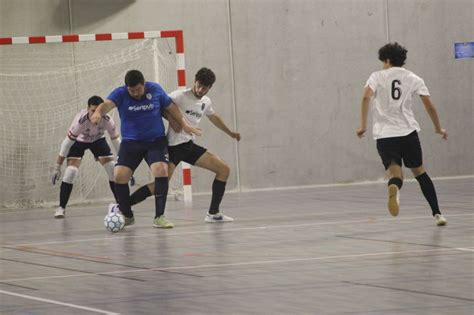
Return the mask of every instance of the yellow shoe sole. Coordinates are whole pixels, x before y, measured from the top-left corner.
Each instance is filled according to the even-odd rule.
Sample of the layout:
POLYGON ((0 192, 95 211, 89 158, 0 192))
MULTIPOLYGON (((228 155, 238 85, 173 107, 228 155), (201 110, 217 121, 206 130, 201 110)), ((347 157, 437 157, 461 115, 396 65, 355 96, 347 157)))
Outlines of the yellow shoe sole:
POLYGON ((388 209, 391 215, 393 216, 397 216, 399 212, 398 193, 398 187, 395 185, 390 185, 388 188, 388 196, 389 194, 388 203, 388 209))

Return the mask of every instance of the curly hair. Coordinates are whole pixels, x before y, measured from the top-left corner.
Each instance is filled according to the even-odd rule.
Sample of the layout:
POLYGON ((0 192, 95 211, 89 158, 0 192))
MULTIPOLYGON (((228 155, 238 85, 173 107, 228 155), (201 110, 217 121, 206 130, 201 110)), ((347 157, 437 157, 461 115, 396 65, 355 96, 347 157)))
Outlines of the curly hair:
POLYGON ((389 60, 391 65, 394 66, 399 67, 404 66, 407 55, 407 49, 396 42, 392 43, 389 43, 380 48, 378 52, 379 58, 379 60, 383 62, 387 60, 388 59, 389 60))
POLYGON ((204 85, 204 86, 211 87, 214 83, 216 81, 216 77, 214 73, 211 69, 203 67, 196 73, 195 77, 195 81, 197 81, 204 85))

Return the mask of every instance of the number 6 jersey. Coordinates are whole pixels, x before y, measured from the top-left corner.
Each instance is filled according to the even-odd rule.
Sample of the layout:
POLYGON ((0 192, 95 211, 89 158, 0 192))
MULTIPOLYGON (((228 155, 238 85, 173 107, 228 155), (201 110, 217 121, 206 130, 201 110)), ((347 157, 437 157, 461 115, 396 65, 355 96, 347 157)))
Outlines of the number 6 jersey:
POLYGON ((413 104, 413 95, 419 95, 430 96, 429 92, 423 80, 412 72, 401 67, 393 67, 378 71, 371 74, 365 86, 370 88, 374 93, 374 99, 372 108, 373 128, 373 137, 375 139, 405 136, 416 130, 418 132, 420 128, 418 123, 415 119, 412 108, 413 104))

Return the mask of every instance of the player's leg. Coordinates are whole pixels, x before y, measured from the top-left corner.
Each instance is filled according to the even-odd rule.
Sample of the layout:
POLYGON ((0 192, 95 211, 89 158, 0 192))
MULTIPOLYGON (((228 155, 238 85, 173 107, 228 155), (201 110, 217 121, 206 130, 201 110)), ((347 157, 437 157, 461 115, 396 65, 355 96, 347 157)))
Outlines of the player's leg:
POLYGON ((111 150, 105 139, 106 138, 101 138, 91 144, 91 150, 96 160, 98 160, 103 167, 107 174, 110 188, 113 194, 115 200, 117 201, 117 198, 115 192, 114 172, 114 168, 115 164, 113 155, 111 150))
POLYGON ((115 191, 114 172, 115 162, 113 157, 99 157, 98 160, 103 167, 108 177, 109 185, 115 200, 117 203, 117 199, 115 191))
POLYGON ((173 228, 174 224, 167 220, 164 215, 166 204, 169 185, 168 174, 168 161, 169 163, 168 149, 166 137, 162 137, 151 143, 148 149, 146 160, 150 167, 152 175, 155 179, 154 184, 155 206, 155 217, 153 222, 153 226, 159 228, 173 228))
POLYGON ((194 165, 211 171, 216 174, 212 186, 212 194, 211 201, 208 213, 205 219, 206 222, 229 222, 234 220, 232 218, 225 215, 220 212, 220 205, 222 201, 225 191, 226 183, 230 173, 230 168, 220 157, 215 154, 208 151, 204 151, 201 155, 196 161, 194 165))
POLYGON ((81 158, 67 158, 67 166, 61 183, 60 190, 60 203, 59 207, 55 211, 55 218, 65 218, 65 210, 70 197, 75 179, 77 176, 81 162, 81 158))
POLYGON ((151 182, 140 187, 131 194, 130 198, 131 204, 132 206, 139 203, 143 201, 152 195, 153 195, 154 189, 154 182, 151 182))
POLYGON ((86 149, 87 149, 90 144, 76 141, 71 147, 68 154, 67 159, 67 166, 63 176, 60 188, 60 205, 55 211, 54 218, 65 218, 65 210, 70 197, 75 179, 78 173, 82 158, 86 149))
POLYGON ((145 156, 147 151, 144 144, 131 141, 122 141, 119 151, 119 157, 117 163, 114 168, 114 173, 115 191, 120 210, 124 216, 126 225, 132 225, 135 221, 131 207, 130 200, 130 191, 128 183, 133 173, 145 156))
POLYGON ((385 138, 377 140, 377 149, 383 164, 389 176, 388 185, 388 209, 392 216, 397 216, 399 212, 399 200, 400 190, 403 184, 403 173, 401 167, 402 163, 400 145, 400 137, 395 137, 393 138, 385 138))
MULTIPOLYGON (((154 194, 155 186, 155 182, 151 182, 138 188, 130 197, 132 206, 139 203, 143 201, 154 194)), ((176 167, 175 164, 170 161, 168 165, 168 179, 171 180, 173 174, 176 167)))
POLYGON ((422 192, 425 198, 429 204, 436 224, 440 226, 447 224, 447 220, 442 216, 439 207, 436 191, 433 183, 423 166, 422 161, 422 150, 418 135, 415 132, 407 136, 404 146, 404 162, 406 166, 410 168, 412 172, 419 184, 422 192))

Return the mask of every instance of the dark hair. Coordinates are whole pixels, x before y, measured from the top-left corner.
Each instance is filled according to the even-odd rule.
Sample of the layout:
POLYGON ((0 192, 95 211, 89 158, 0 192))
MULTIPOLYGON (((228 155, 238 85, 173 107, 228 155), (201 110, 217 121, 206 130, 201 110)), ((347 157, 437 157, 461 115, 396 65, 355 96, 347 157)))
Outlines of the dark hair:
POLYGON ((144 85, 145 81, 143 74, 138 70, 131 70, 127 72, 125 76, 125 85, 128 87, 134 87, 140 84, 144 85))
POLYGON ((389 60, 391 65, 394 66, 399 67, 404 66, 407 55, 407 49, 396 42, 392 43, 390 43, 385 45, 379 49, 378 53, 379 57, 379 60, 383 62, 387 60, 388 59, 389 60))
POLYGON ((97 106, 104 102, 102 98, 99 96, 93 95, 95 96, 90 97, 88 100, 88 107, 93 106, 97 106))
POLYGON ((197 81, 204 85, 204 86, 209 87, 213 85, 216 80, 216 77, 214 73, 211 69, 203 67, 196 73, 195 77, 195 81, 197 81))

